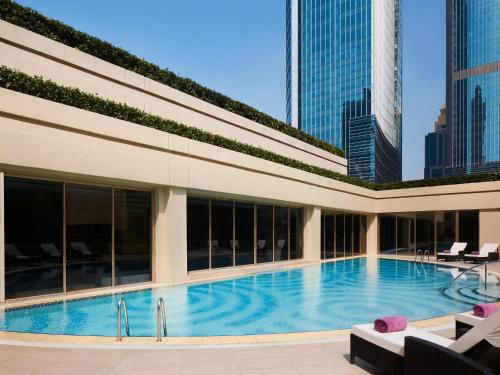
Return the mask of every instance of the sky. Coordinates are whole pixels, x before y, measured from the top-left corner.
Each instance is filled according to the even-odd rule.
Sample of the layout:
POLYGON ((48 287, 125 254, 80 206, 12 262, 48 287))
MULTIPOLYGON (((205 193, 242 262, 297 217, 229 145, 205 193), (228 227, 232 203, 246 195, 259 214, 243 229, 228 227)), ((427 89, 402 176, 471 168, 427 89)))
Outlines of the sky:
MULTIPOLYGON (((21 4, 32 8, 90 34, 98 37, 156 64, 248 104, 281 120, 285 120, 285 0, 138 0, 16 0, 21 4)), ((403 0, 403 180, 423 178, 425 134, 432 131, 434 122, 445 99, 445 0, 403 0)))

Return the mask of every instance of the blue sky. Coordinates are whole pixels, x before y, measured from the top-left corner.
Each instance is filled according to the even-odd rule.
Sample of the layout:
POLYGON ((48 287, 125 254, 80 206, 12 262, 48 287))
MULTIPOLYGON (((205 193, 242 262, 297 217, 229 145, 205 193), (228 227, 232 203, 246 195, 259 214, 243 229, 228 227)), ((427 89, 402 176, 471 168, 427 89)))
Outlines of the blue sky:
MULTIPOLYGON (((17 0, 22 4, 33 8, 49 16, 60 20, 78 29, 106 40, 152 62, 251 105, 280 119, 285 120, 285 0, 146 0, 142 1, 122 0, 17 0)), ((433 124, 445 99, 445 0, 403 0, 403 57, 403 128, 403 179, 423 178, 424 156, 424 135, 433 129, 433 124)))

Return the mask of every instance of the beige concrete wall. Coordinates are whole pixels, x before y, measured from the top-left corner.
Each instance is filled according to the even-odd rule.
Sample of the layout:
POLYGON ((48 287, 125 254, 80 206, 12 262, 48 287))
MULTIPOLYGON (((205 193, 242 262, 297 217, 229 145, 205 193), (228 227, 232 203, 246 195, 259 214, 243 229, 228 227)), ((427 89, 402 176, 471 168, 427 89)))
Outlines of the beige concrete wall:
POLYGON ((348 162, 344 159, 277 131, 205 102, 149 79, 59 43, 3 21, 0 21, 0 64, 23 71, 28 74, 41 76, 63 85, 76 87, 86 92, 97 94, 104 98, 128 104, 144 111, 212 132, 286 156, 311 164, 346 174, 348 162))
POLYGON ((4 173, 0 171, 0 303, 5 301, 5 232, 4 211, 5 207, 4 202, 4 173))
POLYGON ((169 280, 168 263, 168 255, 165 250, 168 245, 168 235, 167 228, 168 224, 167 211, 167 204, 169 191, 168 187, 159 187, 154 190, 153 200, 154 204, 153 217, 153 257, 153 270, 152 281, 159 283, 165 283, 169 280))
POLYGON ((367 226, 366 241, 367 245, 366 248, 368 256, 376 256, 380 250, 379 237, 379 217, 375 214, 371 214, 367 216, 367 226))
POLYGON ((168 192, 166 211, 167 245, 164 249, 167 255, 166 282, 172 284, 186 281, 187 275, 187 203, 186 199, 187 197, 186 190, 181 188, 171 187, 168 192))
POLYGON ((480 227, 479 240, 481 245, 484 243, 496 243, 500 244, 500 210, 482 210, 479 214, 480 227))
POLYGON ((318 207, 313 207, 309 206, 304 209, 303 247, 303 256, 304 260, 317 261, 321 259, 321 209, 318 207))

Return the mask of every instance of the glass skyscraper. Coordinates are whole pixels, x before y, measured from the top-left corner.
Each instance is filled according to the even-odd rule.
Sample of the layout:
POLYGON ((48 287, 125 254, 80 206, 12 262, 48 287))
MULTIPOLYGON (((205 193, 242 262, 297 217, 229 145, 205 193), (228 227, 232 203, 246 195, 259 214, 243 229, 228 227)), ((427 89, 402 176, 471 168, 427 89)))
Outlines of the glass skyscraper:
POLYGON ((287 84, 287 123, 344 150, 349 162, 349 174, 372 182, 401 181, 402 90, 402 61, 401 50, 402 44, 400 0, 287 0, 286 6, 287 64, 286 74, 287 84))
POLYGON ((482 172, 500 172, 500 0, 447 0, 447 97, 448 121, 446 139, 446 175, 468 174, 482 172))

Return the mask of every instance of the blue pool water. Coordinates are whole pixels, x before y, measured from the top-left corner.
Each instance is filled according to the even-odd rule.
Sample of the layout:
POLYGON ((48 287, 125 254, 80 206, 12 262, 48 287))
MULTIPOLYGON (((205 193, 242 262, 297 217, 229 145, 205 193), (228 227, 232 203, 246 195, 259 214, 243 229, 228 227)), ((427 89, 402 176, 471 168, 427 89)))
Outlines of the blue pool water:
MULTIPOLYGON (((169 336, 241 335, 329 330, 350 328, 353 324, 370 322, 381 315, 402 314, 413 320, 442 316, 470 309, 471 304, 442 296, 440 289, 448 284, 453 278, 448 267, 384 259, 366 259, 362 258, 328 263, 283 271, 270 272, 222 281, 193 285, 155 289, 20 309, 8 310, 0 315, 0 329, 8 331, 76 335, 116 335, 116 313, 118 300, 124 295, 127 304, 131 336, 156 336, 156 299, 161 296, 165 301, 169 336)), ((459 283, 469 287, 478 287, 480 281, 477 276, 470 276, 459 283)))

